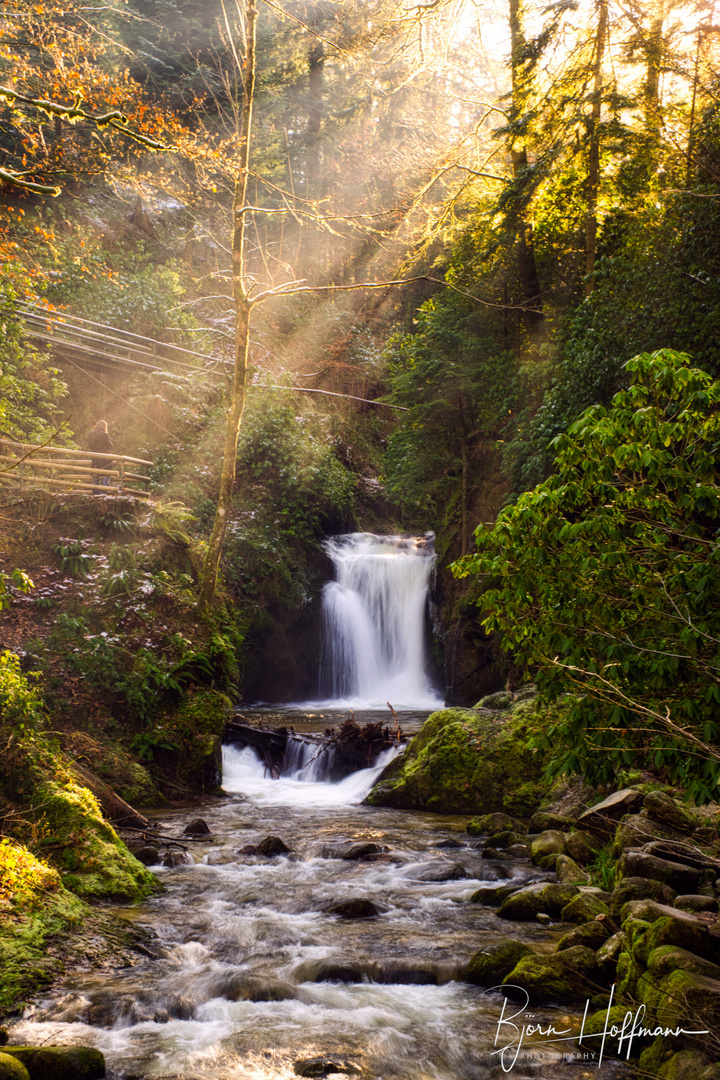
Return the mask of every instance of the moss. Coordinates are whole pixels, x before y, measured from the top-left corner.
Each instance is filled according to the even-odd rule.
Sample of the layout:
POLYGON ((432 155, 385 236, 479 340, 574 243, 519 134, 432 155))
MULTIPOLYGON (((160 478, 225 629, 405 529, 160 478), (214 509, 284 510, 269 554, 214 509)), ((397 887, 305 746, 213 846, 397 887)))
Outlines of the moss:
POLYGON ((687 1049, 675 1054, 661 1066, 658 1075, 663 1080, 695 1080, 711 1062, 708 1056, 696 1050, 687 1049))
POLYGON ((638 989, 637 985, 639 970, 636 964, 628 952, 623 951, 618 958, 615 978, 617 987, 618 995, 624 998, 637 999, 638 993, 638 989))
POLYGON ((174 712, 165 716, 155 727, 154 731, 161 734, 175 749, 159 749, 153 757, 160 777, 195 791, 206 793, 221 793, 221 739, 229 715, 230 701, 224 694, 214 690, 203 690, 189 693, 174 712))
POLYGON ((158 888, 155 878, 128 850, 111 826, 103 818, 95 796, 69 777, 64 784, 54 780, 46 780, 37 787, 37 799, 41 807, 48 837, 41 843, 41 850, 60 872, 64 886, 82 897, 136 901, 142 899, 158 888))
POLYGON ((486 987, 498 986, 524 956, 534 955, 532 949, 528 946, 514 939, 506 939, 489 946, 475 953, 468 964, 467 975, 468 981, 474 984, 486 987))
POLYGON ((32 1080, 101 1080, 105 1075, 106 1069, 104 1055, 95 1048, 84 1046, 45 1046, 41 1047, 25 1046, 6 1047, 6 1052, 27 1068, 32 1080))
MULTIPOLYGON (((602 1009, 588 1016, 583 1027, 583 1038, 589 1038, 588 1046, 595 1052, 599 1051, 601 1041, 600 1037, 604 1031, 608 1032, 603 1049, 604 1055, 625 1057, 627 1050, 627 1043, 623 1043, 618 1054, 618 1039, 611 1034, 613 1027, 619 1030, 623 1029, 628 1011, 628 1007, 624 1005, 617 1005, 608 1009, 602 1009)), ((636 1037, 632 1040, 631 1051, 634 1056, 640 1052, 644 1043, 636 1037)))
POLYGON ((585 893, 574 897, 561 911, 561 917, 564 922, 585 923, 595 918, 599 915, 608 915, 609 911, 607 904, 594 895, 585 893))
POLYGON ((501 811, 520 817, 529 816, 539 805, 547 789, 541 778, 543 760, 541 756, 528 749, 528 717, 531 706, 524 703, 510 713, 494 714, 457 709, 445 709, 431 715, 406 751, 398 771, 382 780, 366 800, 369 804, 446 813, 473 813, 484 814, 501 811))
POLYGON ((18 1007, 29 995, 48 983, 62 970, 62 963, 46 953, 48 940, 81 922, 88 910, 85 904, 63 887, 58 872, 37 858, 22 845, 6 839, 0 843, 0 989, 0 1015, 6 1015, 18 1007))
POLYGON ((575 946, 551 955, 523 957, 503 981, 504 985, 520 987, 528 993, 531 1003, 552 1002, 566 1004, 582 1000, 595 993, 598 979, 598 971, 594 951, 582 946, 575 946))
POLYGON ((12 1056, 0 1051, 0 1080, 30 1080, 28 1071, 23 1064, 12 1056))

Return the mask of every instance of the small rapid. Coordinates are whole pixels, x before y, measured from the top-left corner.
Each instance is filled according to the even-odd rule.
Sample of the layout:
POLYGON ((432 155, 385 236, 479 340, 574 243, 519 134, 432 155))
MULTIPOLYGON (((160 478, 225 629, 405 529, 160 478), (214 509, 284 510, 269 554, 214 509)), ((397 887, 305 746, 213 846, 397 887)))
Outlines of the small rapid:
MULTIPOLYGON (((509 934, 541 950, 552 946, 553 935, 536 923, 501 926, 492 909, 468 901, 480 884, 537 876, 530 864, 484 859, 464 830, 465 820, 367 807, 361 802, 394 751, 335 785, 314 780, 307 750, 293 772, 275 781, 252 749, 224 748, 224 785, 229 796, 202 807, 212 834, 191 844, 191 862, 173 868, 153 867, 164 887, 163 893, 140 907, 116 913, 155 934, 155 956, 135 956, 127 966, 100 971, 83 962, 30 1007, 11 1031, 11 1042, 89 1044, 106 1054, 109 1080, 293 1080, 306 1059, 336 1062, 340 1071, 369 1080, 482 1080, 503 1076, 493 1045, 503 999, 460 981, 464 966, 477 949, 509 934), (338 904, 360 899, 373 903, 377 917, 354 919, 331 913, 338 904), (282 837, 290 852, 274 859, 249 853, 268 835, 282 837)), ((514 1077, 565 1076, 565 1064, 522 1057, 511 1070, 514 1077)), ((179 835, 198 809, 162 811, 162 831, 179 835)), ((618 1068, 611 1063, 571 1070, 570 1075, 609 1080, 618 1068)), ((534 1014, 567 1027, 567 1012, 543 1007, 534 1014)))

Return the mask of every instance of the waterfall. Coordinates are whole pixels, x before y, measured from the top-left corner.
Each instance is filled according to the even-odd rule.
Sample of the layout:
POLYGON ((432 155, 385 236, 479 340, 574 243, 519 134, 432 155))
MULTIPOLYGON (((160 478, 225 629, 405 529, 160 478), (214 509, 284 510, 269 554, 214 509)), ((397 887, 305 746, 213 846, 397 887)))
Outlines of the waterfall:
POLYGON ((361 709, 386 708, 389 701, 395 709, 436 708, 443 704, 427 676, 425 649, 425 613, 429 583, 435 557, 431 534, 417 537, 378 536, 363 532, 331 538, 324 546, 335 567, 336 580, 326 584, 323 595, 323 651, 321 669, 321 692, 328 696, 327 704, 361 709))

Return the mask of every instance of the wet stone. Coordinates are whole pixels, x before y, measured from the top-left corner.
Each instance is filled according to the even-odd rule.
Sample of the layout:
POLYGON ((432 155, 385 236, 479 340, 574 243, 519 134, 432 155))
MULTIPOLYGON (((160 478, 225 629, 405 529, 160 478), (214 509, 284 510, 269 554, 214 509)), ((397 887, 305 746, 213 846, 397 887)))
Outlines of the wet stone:
POLYGON ((238 854, 250 856, 256 856, 258 853, 258 846, 250 844, 246 845, 239 849, 238 854))
POLYGON ((190 859, 187 853, 180 851, 167 851, 163 857, 162 861, 162 865, 167 868, 174 868, 181 865, 186 865, 190 863, 190 859))
POLYGON ((435 848, 440 849, 458 849, 463 847, 464 845, 453 839, 446 839, 434 845, 435 848))
POLYGON ((460 863, 436 863, 422 864, 413 870, 411 875, 414 880, 425 882, 443 882, 468 878, 468 873, 460 863))
POLYGON ((338 916, 343 919, 352 920, 374 918, 379 915, 379 911, 373 902, 367 899, 356 898, 335 903, 325 909, 327 914, 338 916))
POLYGON ((320 853, 321 857, 329 859, 339 859, 350 861, 369 859, 381 854, 386 850, 379 844, 372 842, 347 842, 342 844, 327 846, 322 848, 320 853))
POLYGON ((192 836, 199 836, 210 835, 211 831, 208 825, 203 819, 198 817, 189 823, 183 831, 183 835, 192 836))
POLYGON ((274 836, 268 836, 257 845, 257 854, 266 857, 276 857, 282 855, 289 854, 291 849, 287 846, 281 838, 274 836))
POLYGON ((161 860, 159 848, 151 845, 144 845, 134 852, 135 858, 145 866, 157 865, 161 860))
POLYGON ((294 1063, 294 1071, 297 1076, 310 1078, 325 1077, 337 1073, 342 1073, 350 1075, 358 1075, 359 1071, 356 1067, 338 1060, 320 1057, 305 1059, 300 1059, 294 1063))

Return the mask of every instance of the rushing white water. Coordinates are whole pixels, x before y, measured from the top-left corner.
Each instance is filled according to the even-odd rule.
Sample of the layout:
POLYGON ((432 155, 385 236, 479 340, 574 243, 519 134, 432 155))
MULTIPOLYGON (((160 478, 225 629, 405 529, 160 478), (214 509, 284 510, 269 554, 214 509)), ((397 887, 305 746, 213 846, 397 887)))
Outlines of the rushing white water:
POLYGON ((250 746, 240 750, 227 745, 223 749, 223 788, 229 793, 246 795, 262 806, 335 807, 359 805, 370 791, 384 768, 400 751, 393 747, 380 755, 372 767, 354 772, 338 783, 330 784, 314 777, 313 767, 316 763, 300 767, 290 775, 285 775, 276 780, 271 779, 269 772, 250 746))
POLYGON ((429 537, 376 536, 364 532, 331 538, 324 545, 335 567, 336 580, 326 585, 323 596, 324 635, 321 687, 328 696, 325 706, 359 708, 385 708, 388 701, 396 709, 439 708, 443 704, 427 675, 425 648, 425 614, 429 583, 435 557, 429 537))

